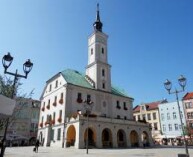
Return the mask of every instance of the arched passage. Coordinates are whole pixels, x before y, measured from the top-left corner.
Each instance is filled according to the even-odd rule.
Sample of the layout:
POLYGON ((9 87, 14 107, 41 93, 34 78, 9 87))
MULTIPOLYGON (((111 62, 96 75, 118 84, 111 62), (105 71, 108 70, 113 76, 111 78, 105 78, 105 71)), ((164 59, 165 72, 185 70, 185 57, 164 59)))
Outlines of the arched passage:
POLYGON ((139 140, 138 133, 134 130, 132 131, 131 131, 130 135, 131 147, 138 147, 139 145, 139 140))
POLYGON ((105 149, 106 148, 112 147, 112 133, 110 129, 106 128, 102 131, 102 145, 105 149))
POLYGON ((67 147, 74 146, 74 145, 76 138, 76 131, 74 125, 73 125, 69 126, 69 127, 67 131, 67 140, 66 145, 67 147))
MULTIPOLYGON (((95 133, 94 129, 90 128, 88 128, 88 145, 91 146, 95 146, 96 142, 96 131, 95 133)), ((86 146, 87 134, 87 129, 86 129, 84 134, 84 138, 85 144, 86 146)))
POLYGON ((117 136, 117 141, 118 147, 126 147, 126 136, 124 130, 120 129, 119 131, 118 129, 117 136))
POLYGON ((145 131, 143 131, 142 136, 142 140, 144 148, 145 146, 149 146, 149 137, 147 132, 145 131))

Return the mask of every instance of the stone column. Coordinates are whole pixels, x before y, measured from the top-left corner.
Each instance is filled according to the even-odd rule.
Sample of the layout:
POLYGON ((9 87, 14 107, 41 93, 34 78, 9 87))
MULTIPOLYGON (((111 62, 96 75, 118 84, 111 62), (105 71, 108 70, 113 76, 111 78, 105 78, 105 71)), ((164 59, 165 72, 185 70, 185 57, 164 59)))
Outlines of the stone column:
POLYGON ((117 139, 117 131, 116 126, 113 126, 113 129, 111 129, 115 131, 112 131, 112 136, 113 148, 118 148, 117 139))
POLYGON ((101 126, 99 123, 96 127, 96 147, 98 148, 102 148, 102 137, 101 126))

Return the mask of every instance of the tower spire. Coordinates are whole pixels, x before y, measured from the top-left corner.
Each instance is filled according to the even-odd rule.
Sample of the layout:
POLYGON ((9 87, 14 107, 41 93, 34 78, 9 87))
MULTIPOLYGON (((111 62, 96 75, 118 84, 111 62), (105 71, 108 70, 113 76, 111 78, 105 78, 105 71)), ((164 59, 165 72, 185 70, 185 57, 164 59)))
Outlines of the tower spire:
POLYGON ((103 32, 102 31, 102 27, 103 25, 101 21, 100 20, 99 7, 99 3, 97 3, 97 9, 96 20, 93 25, 94 26, 94 30, 97 31, 103 32))

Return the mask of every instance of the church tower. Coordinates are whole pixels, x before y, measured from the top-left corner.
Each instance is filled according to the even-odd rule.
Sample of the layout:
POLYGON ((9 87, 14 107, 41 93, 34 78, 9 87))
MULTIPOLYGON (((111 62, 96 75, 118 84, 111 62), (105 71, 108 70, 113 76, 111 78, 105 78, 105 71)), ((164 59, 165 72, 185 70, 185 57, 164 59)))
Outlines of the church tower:
POLYGON ((102 27, 103 25, 101 21, 100 20, 99 8, 99 4, 97 4, 97 9, 96 20, 93 25, 94 29, 94 32, 89 36, 88 41, 88 64, 86 68, 86 75, 88 79, 93 80, 90 82, 93 82, 93 85, 96 89, 105 91, 110 92, 111 92, 111 67, 108 63, 108 62, 107 41, 108 37, 105 33, 102 32, 102 27))

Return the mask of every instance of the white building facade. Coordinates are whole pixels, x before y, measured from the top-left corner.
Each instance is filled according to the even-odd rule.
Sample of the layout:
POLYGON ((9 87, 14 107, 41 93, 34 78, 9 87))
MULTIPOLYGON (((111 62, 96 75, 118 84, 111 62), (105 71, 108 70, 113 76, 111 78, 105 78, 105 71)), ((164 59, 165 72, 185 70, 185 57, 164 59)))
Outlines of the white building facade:
POLYGON ((163 138, 168 139, 175 139, 183 135, 182 132, 182 128, 181 124, 180 117, 181 116, 183 128, 186 124, 184 112, 184 110, 183 106, 182 101, 179 101, 180 111, 180 116, 179 113, 179 108, 177 102, 173 102, 161 104, 159 104, 159 108, 160 118, 162 132, 163 138))
POLYGON ((88 136, 88 143, 90 147, 103 148, 134 147, 138 147, 143 146, 144 140, 147 145, 153 145, 151 135, 148 124, 137 122, 133 120, 133 110, 132 108, 134 99, 128 96, 122 91, 116 88, 111 85, 111 67, 108 63, 108 53, 107 42, 108 36, 102 32, 102 23, 100 20, 99 11, 97 7, 97 13, 96 20, 93 25, 94 27, 94 31, 88 40, 88 64, 86 68, 86 75, 75 70, 67 69, 57 74, 48 80, 41 97, 41 109, 39 122, 38 137, 43 146, 51 146, 68 147, 73 146, 76 148, 85 148, 86 141, 88 136), (92 109, 88 122, 85 116, 85 109, 84 105, 90 105, 92 104, 92 109))

